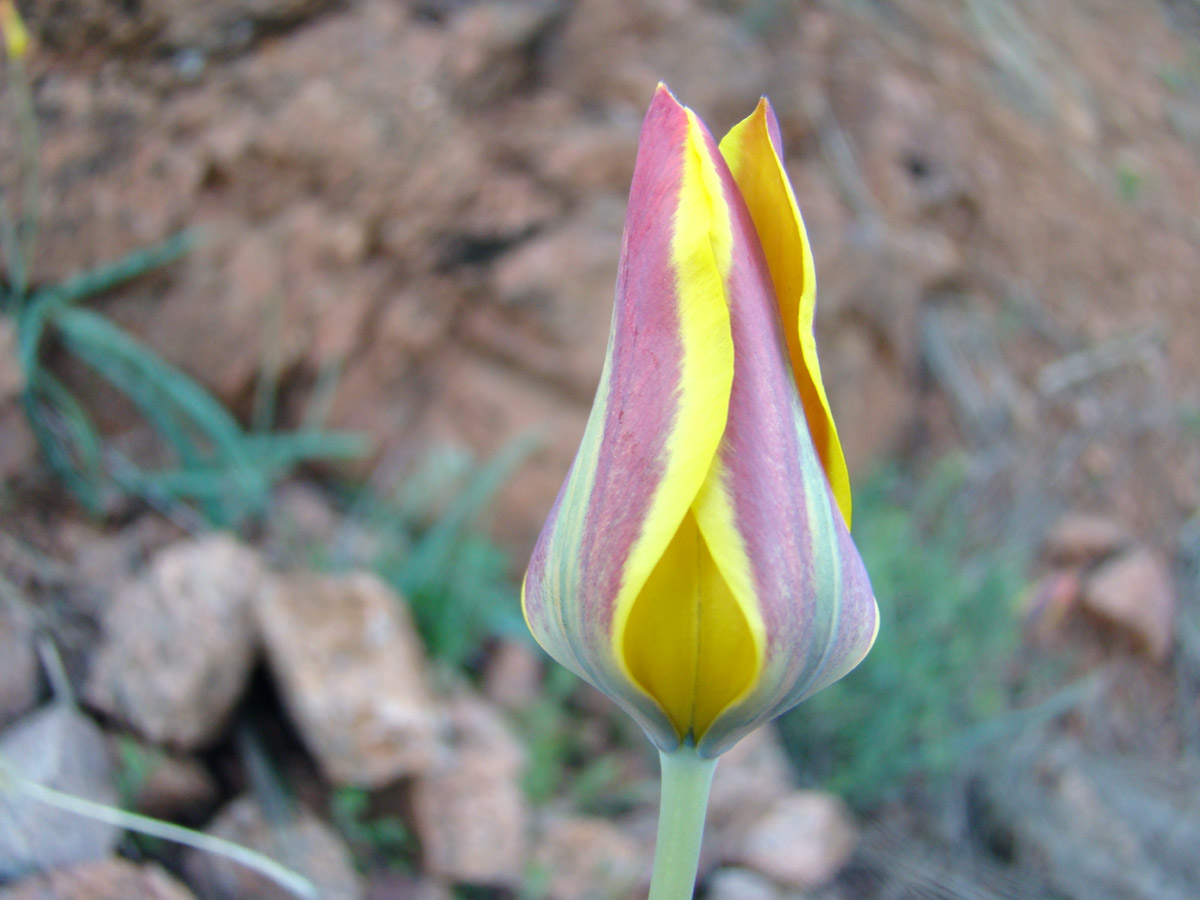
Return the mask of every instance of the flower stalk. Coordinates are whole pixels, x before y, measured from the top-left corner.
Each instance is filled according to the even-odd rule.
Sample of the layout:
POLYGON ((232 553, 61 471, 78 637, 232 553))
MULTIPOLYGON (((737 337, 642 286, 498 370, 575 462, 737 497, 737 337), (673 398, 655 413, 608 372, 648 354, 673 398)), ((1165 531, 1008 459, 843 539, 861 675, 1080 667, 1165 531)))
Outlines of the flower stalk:
POLYGON ((710 789, 718 758, 705 759, 699 756, 693 747, 684 747, 674 752, 660 752, 661 770, 661 800, 649 900, 691 900, 697 873, 710 789))

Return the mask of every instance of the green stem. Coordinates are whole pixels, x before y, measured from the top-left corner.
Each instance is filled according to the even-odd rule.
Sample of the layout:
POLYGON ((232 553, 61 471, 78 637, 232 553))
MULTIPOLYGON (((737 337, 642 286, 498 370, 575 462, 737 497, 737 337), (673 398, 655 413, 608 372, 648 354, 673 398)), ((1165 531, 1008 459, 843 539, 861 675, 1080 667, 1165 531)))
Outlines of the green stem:
POLYGON ((710 788, 717 760, 700 758, 693 747, 685 747, 670 753, 660 753, 662 780, 660 811, 649 900, 691 900, 694 891, 710 788))

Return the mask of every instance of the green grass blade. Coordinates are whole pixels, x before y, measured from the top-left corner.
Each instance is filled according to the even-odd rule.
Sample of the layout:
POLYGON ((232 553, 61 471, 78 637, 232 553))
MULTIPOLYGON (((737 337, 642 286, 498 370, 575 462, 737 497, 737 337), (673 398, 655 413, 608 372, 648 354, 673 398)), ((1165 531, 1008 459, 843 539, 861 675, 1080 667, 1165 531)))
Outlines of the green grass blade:
MULTIPOLYGON (((220 461, 231 477, 229 501, 233 508, 264 508, 269 495, 269 484, 252 465, 240 426, 216 399, 190 378, 162 361, 143 345, 97 314, 81 309, 65 309, 56 318, 56 324, 67 347, 81 359, 133 398, 145 397, 147 389, 157 392, 182 420, 195 430, 193 458, 220 461)), ((156 424, 170 429, 164 414, 157 414, 156 424)), ((187 441, 176 434, 176 440, 187 441)))
POLYGON ((19 353, 24 371, 28 374, 34 369, 42 335, 48 322, 64 309, 85 298, 102 293, 179 259, 193 248, 198 240, 194 231, 184 231, 170 237, 158 245, 136 250, 111 263, 99 266, 71 277, 62 282, 35 292, 24 304, 19 325, 19 353))
POLYGON ((22 401, 29 423, 50 467, 89 511, 99 512, 101 508, 100 486, 103 482, 101 441, 97 430, 81 404, 63 384, 47 372, 41 371, 22 395, 22 401), (46 409, 52 410, 65 434, 65 442, 47 419, 46 409))
POLYGON ((436 524, 414 546, 406 575, 409 583, 402 585, 409 591, 419 591, 428 581, 446 568, 454 551, 467 529, 501 488, 516 468, 534 449, 539 441, 530 435, 512 442, 484 464, 474 475, 436 524))
POLYGON ((332 431, 306 431, 261 435, 247 435, 244 442, 247 454, 255 466, 265 470, 282 470, 290 468, 297 464, 317 459, 338 460, 353 460, 365 457, 371 448, 367 436, 356 432, 332 431))

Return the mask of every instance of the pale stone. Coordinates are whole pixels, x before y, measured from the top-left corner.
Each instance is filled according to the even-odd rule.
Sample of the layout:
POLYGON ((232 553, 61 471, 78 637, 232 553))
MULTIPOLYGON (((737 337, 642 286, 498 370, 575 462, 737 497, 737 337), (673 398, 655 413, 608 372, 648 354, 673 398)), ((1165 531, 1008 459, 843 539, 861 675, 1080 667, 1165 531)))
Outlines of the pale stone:
POLYGON ((708 820, 712 828, 719 833, 760 817, 780 798, 794 789, 793 773, 775 727, 769 724, 751 732, 721 757, 716 769, 710 795, 708 820))
POLYGON ((37 443, 24 411, 17 399, 9 400, 0 399, 0 435, 4 436, 0 444, 0 484, 16 477, 27 471, 37 456, 37 443))
POLYGON ((332 5, 333 0, 211 0, 199 4, 185 0, 147 0, 139 5, 140 14, 161 25, 160 37, 168 46, 175 48, 200 48, 206 51, 226 51, 240 48, 254 36, 258 25, 274 28, 300 21, 332 5))
POLYGON ((194 900, 193 895, 181 884, 164 870, 155 864, 138 865, 127 860, 116 857, 59 868, 24 879, 7 887, 0 887, 0 900, 194 900))
POLYGON ((1071 513, 1059 520, 1044 539, 1042 554, 1053 565, 1088 565, 1098 562, 1128 546, 1130 539, 1128 531, 1119 524, 1105 517, 1081 513, 1071 513))
POLYGON ((848 862, 857 844, 857 834, 851 815, 843 802, 834 795, 815 791, 797 791, 778 800, 766 814, 746 830, 739 846, 732 855, 732 861, 757 871, 782 886, 807 890, 819 887, 829 882, 848 862))
POLYGON ((1139 548, 1108 561, 1091 573, 1084 586, 1083 604, 1086 609, 1124 631, 1156 662, 1165 660, 1173 645, 1176 609, 1175 591, 1167 566, 1158 555, 1147 549, 1139 548))
POLYGON ((336 575, 302 572, 274 579, 255 607, 268 662, 288 710, 325 775, 335 784, 377 787, 430 767, 436 748, 436 720, 424 669, 423 651, 404 601, 373 574, 359 573, 336 575))
MULTIPOLYGON (((208 834, 258 851, 310 880, 323 900, 362 900, 363 888, 347 847, 331 828, 305 808, 268 813, 254 797, 244 796, 233 801, 221 810, 206 830, 208 834)), ((193 849, 185 858, 184 866, 190 886, 202 900, 294 900, 295 895, 273 881, 221 857, 193 849)))
MULTIPOLYGON (((1028 730, 998 754, 989 754, 980 773, 979 819, 1010 848, 1014 870, 1035 870, 1043 876, 1044 889, 1036 895, 1078 900, 1193 900, 1200 895, 1200 820, 1193 814, 1200 804, 1200 761, 1193 755, 1140 750, 1135 758, 1126 747, 1116 748, 1097 733, 1076 734, 1049 726, 1028 730)), ((1101 729, 1110 729, 1121 705, 1131 701, 1125 694, 1130 684, 1114 682, 1097 702, 1110 707, 1101 729)))
POLYGON ((103 621, 104 638, 88 679, 85 696, 90 705, 122 720, 150 740, 188 749, 205 745, 219 735, 245 687, 254 660, 256 644, 251 607, 252 597, 259 591, 264 572, 257 554, 228 535, 217 534, 178 543, 158 552, 143 575, 116 590, 103 621))
POLYGON ((497 646, 489 660, 484 673, 484 692, 490 701, 507 710, 518 710, 529 706, 538 696, 542 686, 543 670, 541 659, 530 643, 513 640, 503 640, 497 646))
POLYGON ((528 809, 519 781, 524 762, 523 750, 496 711, 475 698, 459 696, 447 710, 453 743, 440 758, 437 766, 419 777, 414 788, 414 821, 422 847, 426 870, 436 877, 456 883, 516 887, 524 877, 527 848, 528 809))
POLYGON ((534 871, 545 878, 547 900, 602 900, 625 897, 642 881, 648 882, 650 863, 650 847, 641 844, 619 827, 603 819, 578 816, 551 817, 544 823, 533 858, 534 871))
MULTIPOLYGON (((94 802, 113 807, 118 802, 104 736, 93 722, 72 707, 58 704, 43 708, 21 720, 0 735, 0 763, 27 781, 94 802)), ((16 877, 34 871, 104 858, 115 848, 121 832, 116 827, 58 809, 22 793, 19 789, 4 789, 0 791, 0 879, 16 877)))
POLYGON ((3 316, 0 320, 0 404, 17 398, 25 387, 24 373, 19 362, 17 328, 14 320, 3 316))
POLYGON ((34 619, 31 611, 22 601, 8 602, 0 597, 0 726, 7 724, 33 707, 37 703, 39 683, 38 663, 35 649, 34 619))
POLYGON ((147 768, 143 777, 134 787, 132 807, 140 813, 161 819, 176 820, 211 810, 215 806, 220 795, 218 786, 212 775, 196 758, 156 752, 154 748, 137 748, 132 752, 148 754, 147 768))
POLYGON ((729 867, 720 869, 712 873, 707 880, 707 900, 780 900, 780 893, 771 881, 759 873, 742 868, 729 867))

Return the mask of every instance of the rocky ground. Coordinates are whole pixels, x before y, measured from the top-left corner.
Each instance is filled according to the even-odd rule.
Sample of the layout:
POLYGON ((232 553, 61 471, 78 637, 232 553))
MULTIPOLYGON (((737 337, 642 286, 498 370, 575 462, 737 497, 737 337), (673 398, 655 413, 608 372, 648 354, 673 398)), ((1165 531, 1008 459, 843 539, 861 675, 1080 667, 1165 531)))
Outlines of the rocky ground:
MULTIPOLYGON (((275 492, 269 514, 229 535, 176 508, 123 500, 87 516, 41 461, 22 405, 17 324, 0 315, 0 761, 42 783, 251 844, 312 876, 330 897, 625 897, 643 893, 655 798, 653 761, 595 696, 568 686, 548 705, 553 680, 524 643, 495 636, 442 665, 414 584, 369 564, 395 536, 346 497, 351 482, 388 496, 419 460, 463 446, 484 460, 532 435, 535 445, 493 500, 492 531, 520 567, 575 450, 604 354, 624 205, 642 113, 659 78, 720 133, 768 93, 776 109, 821 279, 817 328, 827 386, 854 472, 961 452, 980 533, 1033 548, 1022 653, 1101 676, 1070 712, 1022 731, 1001 759, 962 777, 953 802, 932 804, 917 793, 853 815, 834 795, 800 788, 773 733, 764 731, 721 764, 703 870, 706 897, 1195 897, 1200 887, 1194 849, 1200 738, 1200 318, 1194 311, 1200 272, 1200 15, 1183 0, 776 2, 745 0, 210 0, 20 3, 35 38, 27 63, 40 136, 39 238, 31 282, 43 288, 194 227, 201 239, 181 260, 87 302, 202 384, 244 422, 259 416, 263 380, 275 387, 272 422, 294 428, 321 406, 331 425, 368 434, 372 452, 353 465, 309 467, 275 492), (536 783, 556 765, 570 776, 536 783)), ((0 897, 281 897, 231 865, 78 820, 10 793, 0 800, 0 897)), ((43 355, 124 455, 155 458, 144 421, 61 345, 48 341, 43 355)), ((0 181, 11 198, 23 182, 20 107, 11 68, 4 81, 0 181)))

